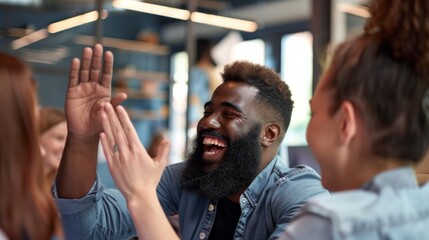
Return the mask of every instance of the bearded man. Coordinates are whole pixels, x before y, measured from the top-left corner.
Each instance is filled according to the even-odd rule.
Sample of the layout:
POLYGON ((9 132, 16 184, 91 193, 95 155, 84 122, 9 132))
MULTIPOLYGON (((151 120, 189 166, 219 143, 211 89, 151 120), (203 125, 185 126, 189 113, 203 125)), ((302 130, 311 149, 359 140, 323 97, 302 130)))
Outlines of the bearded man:
MULTIPOLYGON (((305 166, 290 168, 278 157, 279 147, 289 125, 293 104, 289 88, 274 71, 262 66, 243 61, 234 63, 225 67, 222 76, 224 82, 215 90, 211 99, 204 107, 204 115, 198 123, 194 149, 187 161, 167 166, 162 176, 157 189, 158 197, 166 216, 179 215, 181 239, 274 239, 280 235, 302 205, 311 197, 328 193, 321 185, 319 175, 311 169, 305 166)), ((69 133, 63 157, 54 190, 67 239, 128 239, 137 235, 123 195, 116 189, 103 189, 96 175, 96 153, 98 145, 99 121, 96 112, 103 103, 108 101, 110 94, 111 68, 113 57, 108 51, 105 55, 104 73, 100 81, 95 74, 86 75, 82 73, 90 72, 95 73, 101 65, 102 47, 96 44, 93 52, 89 49, 84 50, 81 67, 72 65, 70 82, 66 103, 66 108, 69 133)), ((114 105, 123 100, 124 96, 111 101, 114 105)))

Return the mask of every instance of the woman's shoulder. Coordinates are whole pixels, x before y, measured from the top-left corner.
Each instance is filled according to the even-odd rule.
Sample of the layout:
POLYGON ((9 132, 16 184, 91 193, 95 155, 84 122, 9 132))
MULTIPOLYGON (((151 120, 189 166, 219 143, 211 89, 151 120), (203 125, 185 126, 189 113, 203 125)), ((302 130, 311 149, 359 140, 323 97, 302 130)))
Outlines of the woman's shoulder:
POLYGON ((357 190, 334 193, 329 197, 321 197, 310 200, 301 210, 299 216, 314 216, 325 221, 329 221, 335 229, 342 232, 342 234, 352 235, 378 231, 381 229, 394 229, 400 225, 404 231, 414 231, 414 226, 425 224, 429 224, 429 202, 427 202, 429 195, 429 187, 425 186, 421 188, 407 189, 400 189, 386 188, 379 192, 374 192, 362 190, 357 190))

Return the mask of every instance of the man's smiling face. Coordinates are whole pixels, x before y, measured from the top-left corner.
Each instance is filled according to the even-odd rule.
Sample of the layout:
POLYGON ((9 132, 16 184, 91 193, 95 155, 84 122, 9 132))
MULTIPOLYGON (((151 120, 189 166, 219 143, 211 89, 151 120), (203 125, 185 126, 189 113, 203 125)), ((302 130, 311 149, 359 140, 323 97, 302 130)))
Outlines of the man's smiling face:
POLYGON ((233 82, 226 82, 219 86, 213 95, 211 101, 205 104, 205 108, 204 115, 199 122, 197 128, 198 135, 202 137, 202 142, 204 149, 202 157, 202 161, 206 164, 206 171, 210 171, 216 169, 223 160, 225 152, 230 141, 234 141, 247 134, 255 124, 259 122, 255 100, 258 90, 254 87, 243 83, 233 82))
POLYGON ((261 126, 260 115, 257 110, 258 106, 254 103, 258 90, 254 87, 243 83, 228 81, 219 86, 213 95, 212 99, 205 106, 205 110, 204 115, 199 122, 197 129, 198 134, 195 143, 195 148, 188 161, 187 167, 182 177, 182 182, 187 189, 201 193, 213 198, 225 197, 238 191, 247 186, 257 174, 261 158, 261 149, 260 140, 261 126))

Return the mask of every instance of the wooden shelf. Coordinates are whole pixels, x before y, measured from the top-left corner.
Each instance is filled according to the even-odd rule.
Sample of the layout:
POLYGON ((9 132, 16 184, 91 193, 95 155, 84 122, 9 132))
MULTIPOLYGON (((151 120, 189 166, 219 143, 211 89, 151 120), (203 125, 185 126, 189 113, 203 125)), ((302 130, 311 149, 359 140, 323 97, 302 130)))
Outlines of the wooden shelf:
POLYGON ((151 81, 164 82, 164 83, 168 82, 168 74, 164 72, 143 71, 139 70, 131 69, 124 68, 126 69, 120 69, 114 70, 114 79, 136 79, 140 80, 151 81))
MULTIPOLYGON (((148 43, 137 41, 121 39, 105 37, 102 37, 101 42, 103 46, 108 47, 125 50, 148 53, 152 54, 161 55, 168 55, 170 50, 168 46, 148 43)), ((75 38, 75 43, 89 46, 93 46, 95 42, 95 37, 86 35, 80 35, 75 38)))
POLYGON ((147 94, 143 93, 142 92, 138 90, 130 89, 114 88, 114 91, 118 93, 120 92, 128 94, 127 95, 127 99, 131 99, 150 100, 166 100, 167 96, 167 93, 166 93, 159 91, 147 94))
POLYGON ((156 110, 139 110, 130 108, 126 108, 127 112, 132 120, 160 120, 165 119, 168 115, 168 108, 165 106, 160 109, 156 110))

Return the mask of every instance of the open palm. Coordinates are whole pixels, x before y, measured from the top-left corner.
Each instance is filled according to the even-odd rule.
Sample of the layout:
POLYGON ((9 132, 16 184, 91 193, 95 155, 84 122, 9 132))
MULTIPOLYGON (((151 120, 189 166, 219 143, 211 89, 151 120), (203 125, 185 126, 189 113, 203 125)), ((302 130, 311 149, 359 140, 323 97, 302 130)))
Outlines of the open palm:
MULTIPOLYGON (((72 60, 69 78, 69 84, 67 92, 65 108, 66 112, 69 131, 76 134, 88 136, 97 136, 102 130, 102 126, 100 122, 100 114, 103 107, 104 103, 111 101, 111 87, 113 63, 113 56, 111 52, 104 53, 104 67, 102 62, 103 54, 103 47, 99 44, 95 44, 94 49, 88 48, 84 48, 81 61, 76 58, 72 60)), ((123 94, 118 96, 111 102, 115 105, 125 100, 126 96, 123 94)))

